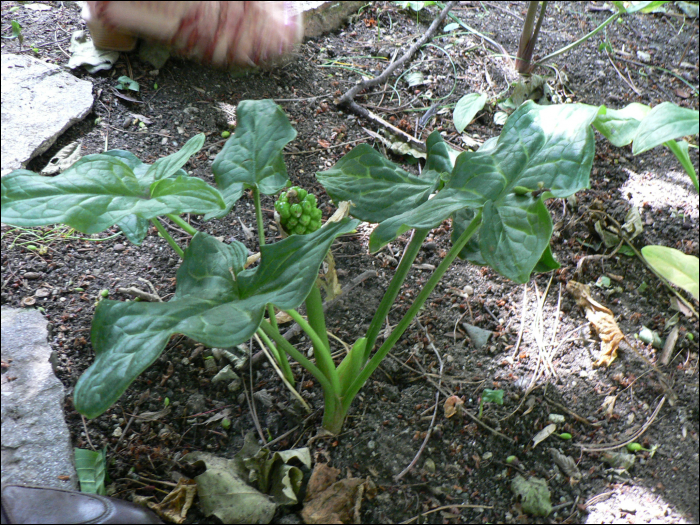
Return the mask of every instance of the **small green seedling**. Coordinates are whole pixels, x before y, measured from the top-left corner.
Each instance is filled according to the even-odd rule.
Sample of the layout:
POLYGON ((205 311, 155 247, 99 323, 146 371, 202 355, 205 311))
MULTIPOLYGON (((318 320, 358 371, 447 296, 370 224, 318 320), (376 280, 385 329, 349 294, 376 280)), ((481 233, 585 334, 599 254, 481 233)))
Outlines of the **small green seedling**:
POLYGON ((221 422, 221 426, 224 430, 228 430, 230 428, 231 424, 231 420, 228 418, 224 418, 221 422))
POLYGON ((630 452, 647 451, 651 452, 651 449, 646 448, 641 445, 641 444, 636 442, 632 442, 627 444, 626 447, 630 452))
POLYGON ((484 389, 481 398, 479 409, 478 418, 481 419, 483 411, 483 407, 485 403, 496 403, 503 406, 503 398, 504 392, 502 389, 494 390, 488 389, 484 389))
POLYGON ((569 433, 560 433, 562 434, 558 434, 558 437, 563 440, 570 440, 572 439, 572 435, 569 433))
POLYGON ((164 407, 168 407, 170 403, 170 401, 169 397, 166 397, 164 400, 164 407))
POLYGON ((135 92, 139 92, 140 86, 138 82, 134 80, 127 76, 122 76, 117 79, 117 89, 122 90, 130 90, 135 92))

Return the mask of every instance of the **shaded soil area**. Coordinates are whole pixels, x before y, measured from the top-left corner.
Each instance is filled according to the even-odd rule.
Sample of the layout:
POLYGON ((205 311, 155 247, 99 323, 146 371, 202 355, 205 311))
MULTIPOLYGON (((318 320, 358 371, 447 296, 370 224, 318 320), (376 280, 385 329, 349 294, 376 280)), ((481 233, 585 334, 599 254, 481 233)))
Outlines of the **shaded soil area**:
MULTIPOLYGON (((256 417, 273 450, 309 445, 315 462, 329 463, 346 475, 371 478, 378 491, 362 503, 363 522, 396 523, 427 513, 418 523, 543 522, 523 514, 510 485, 516 473, 546 479, 555 509, 546 522, 698 522, 698 321, 671 308, 671 295, 637 257, 610 253, 595 231, 596 211, 604 211, 621 224, 632 206, 638 207, 644 228, 635 245, 662 244, 698 257, 698 196, 673 154, 662 147, 634 157, 630 147, 615 148, 598 134, 590 189, 577 194, 576 201, 548 201, 555 226, 552 248, 562 267, 553 274, 536 275, 527 286, 513 284, 491 270, 456 261, 415 322, 358 396, 341 436, 311 440, 321 425, 322 391, 299 366, 293 366, 301 394, 317 411, 310 417, 299 410, 267 362, 243 372, 240 389, 233 391, 211 379, 227 362, 217 353, 181 336, 174 337, 163 354, 105 414, 84 424, 72 406, 71 389, 93 359, 89 335, 94 305, 102 289, 113 299, 126 300, 116 288, 133 286, 169 299, 174 292, 178 257, 154 230, 140 247, 132 246, 115 228, 89 238, 66 228, 20 229, 2 225, 2 305, 41 307, 47 318, 59 376, 67 388, 66 415, 76 448, 107 448, 113 495, 128 499, 134 494, 162 499, 185 469, 178 460, 189 451, 208 451, 228 458, 239 450, 256 417), (657 374, 634 352, 624 349, 609 368, 592 368, 601 344, 564 286, 571 279, 592 285, 595 298, 613 311, 620 327, 640 352, 669 376, 678 399, 656 411, 665 392, 657 374), (624 441, 644 428, 639 442, 656 453, 640 452, 629 471, 611 468, 605 459, 625 448, 582 450, 624 441), (633 338, 644 326, 665 336, 675 324, 681 329, 667 365, 659 361, 660 350, 633 338), (552 413, 566 418, 557 431, 572 434, 570 442, 553 437, 534 447, 532 438, 549 424, 552 413), (552 449, 575 460, 582 479, 570 479, 554 462, 552 449), (485 404, 482 419, 475 418, 484 388, 504 390, 504 405, 485 404), (463 397, 466 414, 446 419, 442 404, 452 395, 463 397), (487 344, 477 348, 463 323, 494 332, 487 344), (171 411, 153 422, 131 416, 163 409, 167 398, 171 411), (413 460, 430 428, 430 438, 412 470, 400 479, 395 479, 413 460), (206 420, 224 410, 231 421, 230 429, 206 420)), ((212 184, 211 166, 241 100, 271 98, 281 105, 299 135, 284 151, 290 181, 316 193, 326 219, 335 209, 313 175, 332 166, 358 143, 375 143, 362 127, 378 131, 374 125, 337 110, 333 101, 363 76, 378 76, 397 50, 400 56, 427 28, 437 14, 435 6, 416 13, 382 2, 368 4, 338 32, 305 42, 288 62, 268 69, 235 75, 171 57, 159 72, 133 54, 123 55, 112 71, 90 75, 79 69, 73 74, 94 83, 94 112, 63 135, 51 149, 28 166, 38 172, 60 148, 78 139, 84 155, 110 149, 130 150, 147 164, 176 151, 192 136, 204 131, 207 144, 184 168, 212 184), (141 85, 137 104, 115 94, 116 78, 128 74, 141 85)), ((698 24, 669 5, 667 14, 638 14, 624 18, 536 73, 552 76, 549 84, 559 100, 621 108, 634 101, 654 106, 665 101, 698 110, 698 24), (605 40, 611 54, 598 47, 605 40)), ((355 101, 423 140, 436 128, 456 150, 468 147, 454 127, 450 108, 419 124, 429 107, 454 105, 464 94, 482 92, 492 101, 505 98, 517 74, 498 48, 471 32, 440 33, 407 67, 423 75, 423 83, 409 87, 402 69, 384 86, 361 94, 355 101)), ((342 285, 371 269, 378 273, 349 291, 328 313, 329 331, 349 344, 363 334, 410 236, 406 234, 375 255, 367 253, 369 227, 361 226, 356 235, 340 238, 332 248, 342 285)), ((84 27, 75 3, 49 3, 50 11, 11 10, 15 2, 2 3, 2 36, 8 36, 11 19, 23 25, 24 45, 4 39, 2 53, 29 53, 54 64, 66 64, 69 34, 84 27)), ((535 55, 544 56, 587 34, 610 16, 601 3, 551 2, 535 55)), ((462 2, 453 12, 468 25, 516 54, 526 2, 462 2)), ((395 325, 450 246, 448 221, 431 233, 387 322, 395 325)), ((227 218, 204 223, 196 216, 187 217, 193 226, 212 235, 243 242, 252 253, 258 251, 252 198, 244 196, 227 218)), ((489 103, 465 132, 477 144, 501 132, 494 120, 495 105, 489 103)), ((417 174, 415 161, 386 152, 390 159, 417 174)), ((187 522, 204 522, 204 516, 195 503, 187 522)), ((184 231, 168 226, 181 246, 189 241, 184 231)), ((262 197, 270 226, 274 198, 262 197)), ((307 352, 310 342, 298 337, 293 343, 307 352)), ((298 507, 278 519, 295 522, 298 507)), ((691 147, 691 160, 698 167, 697 149, 691 147)), ((267 242, 279 239, 270 227, 267 242)))

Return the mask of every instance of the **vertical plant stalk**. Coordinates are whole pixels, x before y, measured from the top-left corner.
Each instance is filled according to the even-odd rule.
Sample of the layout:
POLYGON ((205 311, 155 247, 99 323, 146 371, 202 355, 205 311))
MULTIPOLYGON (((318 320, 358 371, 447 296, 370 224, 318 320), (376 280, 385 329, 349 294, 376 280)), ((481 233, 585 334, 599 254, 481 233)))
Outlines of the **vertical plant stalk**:
POLYGON ((338 389, 333 386, 331 382, 321 371, 321 370, 285 339, 279 332, 273 328, 269 322, 263 320, 261 327, 266 334, 275 341, 278 347, 286 352, 303 366, 318 381, 322 388, 324 395, 324 406, 323 427, 334 433, 339 433, 342 427, 347 410, 343 410, 338 389))
POLYGON ((256 220, 259 239, 259 245, 261 246, 265 245, 265 237, 264 224, 262 215, 261 204, 260 192, 256 185, 254 186, 252 191, 253 193, 255 210, 256 212, 256 220))
POLYGON ((453 245, 451 249, 423 287, 407 312, 372 358, 363 369, 343 397, 343 410, 347 412, 354 398, 369 378, 406 330, 410 325, 424 304, 451 264, 481 224, 482 209, 478 213, 467 228, 453 245))
POLYGON ((417 229, 413 232, 411 240, 405 249, 399 264, 385 293, 378 307, 367 331, 366 336, 367 341, 363 361, 363 365, 367 362, 382 326, 391 308, 422 245, 430 230, 428 229, 417 229))
POLYGON ((319 337, 324 347, 329 350, 330 346, 325 323, 325 317, 323 307, 323 303, 320 291, 318 285, 315 283, 312 287, 311 291, 307 297, 305 303, 308 321, 311 327, 319 337))
MULTIPOLYGON (((257 186, 252 189, 253 193, 259 244, 261 247, 265 245, 265 238, 264 223, 262 215, 260 191, 257 186)), ((285 377, 293 386, 295 382, 291 368, 289 364, 286 352, 279 350, 275 354, 279 364, 285 375, 285 377)), ((269 320, 274 330, 278 332, 278 328, 273 304, 268 304, 267 308, 269 320)))
POLYGON ((179 216, 174 214, 166 214, 167 217, 174 223, 190 235, 194 236, 198 231, 179 216))
POLYGON ((532 57, 544 17, 547 1, 543 1, 537 23, 533 32, 533 26, 535 17, 539 3, 539 1, 530 1, 522 32, 515 66, 519 74, 527 74, 531 72, 533 67, 532 62, 532 57))
POLYGON ((152 224, 153 224, 164 239, 169 243, 171 247, 179 256, 182 260, 184 257, 184 252, 175 241, 172 237, 165 229, 159 219, 156 217, 150 220, 152 224))
POLYGON ((312 342, 314 349, 314 354, 316 358, 317 367, 329 381, 333 391, 339 394, 340 390, 340 385, 338 375, 333 361, 331 357, 329 347, 324 345, 323 341, 319 335, 299 313, 294 310, 285 310, 287 314, 297 322, 303 331, 308 335, 312 342))

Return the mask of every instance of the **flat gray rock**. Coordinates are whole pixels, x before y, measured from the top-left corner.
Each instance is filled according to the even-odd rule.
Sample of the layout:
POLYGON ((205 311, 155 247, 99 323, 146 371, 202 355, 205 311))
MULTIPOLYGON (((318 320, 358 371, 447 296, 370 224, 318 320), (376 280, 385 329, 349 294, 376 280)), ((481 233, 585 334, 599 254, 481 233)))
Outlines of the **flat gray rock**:
POLYGON ((24 168, 31 159, 47 150, 66 129, 83 119, 93 109, 92 83, 77 78, 57 66, 48 64, 28 56, 4 54, 1 59, 1 175, 3 176, 16 169, 24 168))
POLYGON ((63 413, 64 387, 54 374, 50 360, 51 350, 47 342, 47 322, 39 311, 14 309, 2 307, 1 312, 1 350, 3 366, 1 385, 1 480, 3 486, 12 483, 29 484, 74 490, 78 489, 76 472, 73 461, 73 451, 69 432, 63 413))

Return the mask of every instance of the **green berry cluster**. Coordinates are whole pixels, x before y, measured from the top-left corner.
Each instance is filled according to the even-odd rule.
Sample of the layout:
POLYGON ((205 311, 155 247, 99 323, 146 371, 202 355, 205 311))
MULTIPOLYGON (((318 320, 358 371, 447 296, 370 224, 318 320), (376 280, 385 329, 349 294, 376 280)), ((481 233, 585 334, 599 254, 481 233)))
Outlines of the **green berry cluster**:
POLYGON ((322 212, 316 207, 317 203, 316 198, 313 194, 309 194, 306 190, 293 186, 286 191, 281 193, 275 205, 275 209, 279 215, 281 224, 286 233, 290 235, 295 234, 301 235, 314 232, 320 228, 321 224, 322 212))

